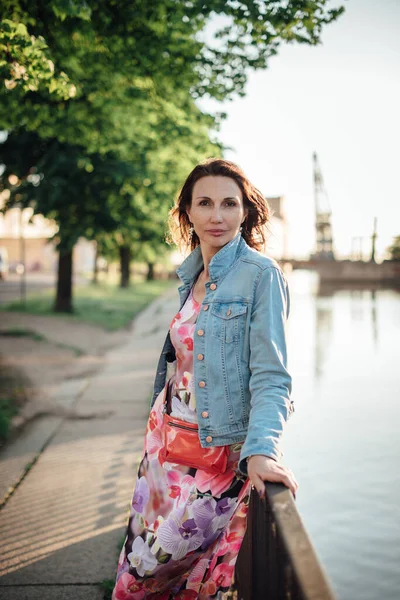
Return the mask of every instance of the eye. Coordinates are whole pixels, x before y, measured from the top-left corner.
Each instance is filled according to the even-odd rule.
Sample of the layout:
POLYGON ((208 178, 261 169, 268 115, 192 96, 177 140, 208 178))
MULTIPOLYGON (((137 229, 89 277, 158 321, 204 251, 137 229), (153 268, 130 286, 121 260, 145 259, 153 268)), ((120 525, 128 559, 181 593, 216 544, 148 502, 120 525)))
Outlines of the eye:
POLYGON ((236 206, 236 202, 234 201, 227 201, 227 204, 230 206, 236 206))
POLYGON ((208 200, 204 199, 200 201, 199 204, 200 205, 205 205, 202 203, 208 203, 208 200))

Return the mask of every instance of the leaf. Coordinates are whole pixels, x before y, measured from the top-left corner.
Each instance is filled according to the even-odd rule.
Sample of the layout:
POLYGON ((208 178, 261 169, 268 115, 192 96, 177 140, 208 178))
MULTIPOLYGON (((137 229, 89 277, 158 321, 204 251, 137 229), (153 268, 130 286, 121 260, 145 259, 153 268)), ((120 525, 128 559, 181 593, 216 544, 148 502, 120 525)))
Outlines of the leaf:
POLYGON ((161 564, 165 564, 169 562, 171 558, 171 555, 167 553, 162 553, 164 552, 160 549, 156 554, 157 561, 161 564))

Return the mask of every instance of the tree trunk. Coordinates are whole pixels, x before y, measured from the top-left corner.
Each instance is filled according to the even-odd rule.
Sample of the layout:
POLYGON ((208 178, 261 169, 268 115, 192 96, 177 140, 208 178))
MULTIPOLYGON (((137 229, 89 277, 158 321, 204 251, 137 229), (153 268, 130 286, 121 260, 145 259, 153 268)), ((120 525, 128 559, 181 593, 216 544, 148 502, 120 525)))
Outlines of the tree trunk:
POLYGON ((129 246, 119 246, 120 262, 120 287, 125 288, 129 287, 130 283, 130 271, 131 251, 129 246))
POLYGON ((95 254, 94 258, 93 271, 92 284, 97 284, 98 282, 98 245, 96 241, 95 254))
POLYGON ((155 277, 154 272, 154 263, 148 262, 148 269, 147 276, 147 280, 150 281, 154 280, 155 277))
POLYGON ((72 299, 72 270, 73 262, 72 257, 73 251, 72 249, 68 251, 62 250, 59 251, 57 284, 56 297, 54 309, 55 312, 64 312, 71 313, 73 312, 72 299))

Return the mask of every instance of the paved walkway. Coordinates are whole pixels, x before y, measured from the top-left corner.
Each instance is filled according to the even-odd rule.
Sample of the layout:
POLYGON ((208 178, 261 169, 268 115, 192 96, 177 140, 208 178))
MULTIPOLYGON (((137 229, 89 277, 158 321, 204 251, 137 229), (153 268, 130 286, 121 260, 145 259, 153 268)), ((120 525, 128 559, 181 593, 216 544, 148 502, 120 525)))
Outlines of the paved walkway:
POLYGON ((104 368, 90 378, 64 382, 58 391, 56 401, 83 414, 102 411, 109 416, 92 419, 66 419, 50 417, 35 421, 22 436, 0 454, 0 470, 1 490, 7 499, 0 513, 0 597, 5 600, 102 600, 104 595, 100 582, 115 577, 117 562, 129 513, 129 508, 142 446, 157 361, 170 320, 179 306, 177 290, 173 288, 153 303, 135 319, 129 341, 107 353, 104 368), (14 483, 26 472, 28 464, 33 464, 13 492, 14 483))

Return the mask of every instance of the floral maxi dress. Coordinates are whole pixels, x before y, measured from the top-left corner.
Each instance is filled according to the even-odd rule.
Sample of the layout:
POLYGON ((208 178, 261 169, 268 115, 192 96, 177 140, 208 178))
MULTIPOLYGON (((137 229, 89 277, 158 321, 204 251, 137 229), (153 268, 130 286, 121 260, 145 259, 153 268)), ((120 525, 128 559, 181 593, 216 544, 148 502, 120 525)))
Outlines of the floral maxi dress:
MULTIPOLYGON (((217 476, 201 470, 166 462, 160 464, 159 455, 162 444, 161 431, 163 416, 163 390, 157 397, 150 413, 145 434, 144 449, 132 502, 126 538, 120 554, 112 600, 173 599, 200 599, 222 598, 231 586, 237 556, 245 533, 251 483, 241 475, 237 468, 242 443, 230 445, 227 471, 217 476)), ((196 422, 196 404, 193 386, 193 335, 196 321, 201 305, 195 301, 191 290, 186 302, 173 319, 170 326, 171 339, 176 351, 176 367, 171 406, 171 414, 187 421, 196 422)))

